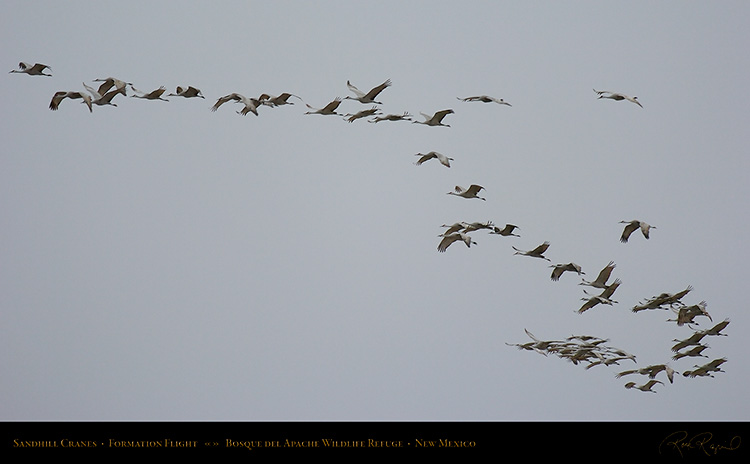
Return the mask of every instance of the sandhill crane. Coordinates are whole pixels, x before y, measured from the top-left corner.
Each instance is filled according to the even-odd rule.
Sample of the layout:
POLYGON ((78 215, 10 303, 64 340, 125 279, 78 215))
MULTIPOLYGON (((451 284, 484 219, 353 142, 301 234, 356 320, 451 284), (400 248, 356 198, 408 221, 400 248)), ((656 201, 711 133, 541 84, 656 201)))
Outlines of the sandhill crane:
POLYGON ((700 331, 698 332, 694 332, 692 336, 684 340, 680 340, 674 339, 674 341, 679 342, 670 349, 674 352, 677 352, 682 349, 688 347, 688 346, 699 345, 701 341, 706 334, 700 331))
POLYGON ((704 365, 700 366, 695 365, 696 369, 691 371, 687 371, 683 372, 683 376, 687 377, 691 377, 704 376, 713 377, 710 372, 725 372, 719 366, 724 363, 727 362, 727 358, 718 358, 704 365))
POLYGON ((220 106, 229 101, 241 102, 245 107, 237 114, 245 115, 249 112, 251 112, 258 117, 257 107, 260 105, 260 101, 254 98, 249 98, 237 93, 232 93, 219 98, 215 104, 211 107, 211 111, 215 112, 220 106))
POLYGON ((51 72, 51 68, 47 65, 36 63, 32 65, 28 63, 24 62, 19 62, 19 69, 15 69, 8 72, 11 73, 26 73, 24 74, 39 76, 39 75, 51 77, 51 74, 44 73, 44 69, 49 69, 51 72))
POLYGON ((447 194, 453 195, 469 199, 470 198, 475 198, 486 201, 486 198, 480 197, 478 196, 478 192, 485 188, 479 185, 473 184, 466 189, 460 186, 455 186, 454 191, 447 192, 447 194))
POLYGON ((687 306, 683 306, 676 310, 673 309, 673 312, 677 313, 677 319, 668 319, 667 322, 676 322, 679 327, 685 324, 694 324, 694 317, 702 315, 708 317, 712 321, 710 314, 706 311, 707 303, 702 301, 695 305, 687 306))
POLYGON ((176 93, 171 93, 166 96, 178 96, 188 98, 206 98, 202 94, 201 90, 191 86, 186 87, 176 86, 176 93))
POLYGON ((49 109, 55 111, 57 110, 62 100, 66 98, 77 99, 82 99, 92 113, 92 101, 91 96, 81 92, 75 91, 57 91, 53 96, 49 105, 49 109))
POLYGON ((338 97, 337 97, 323 108, 317 109, 306 103, 306 106, 312 110, 305 113, 306 114, 336 115, 342 116, 338 113, 336 113, 336 110, 340 104, 342 100, 338 97))
POLYGON ((273 97, 265 93, 261 95, 258 99, 264 105, 273 107, 287 105, 292 105, 295 104, 287 100, 291 97, 294 97, 303 100, 296 95, 286 92, 285 92, 277 96, 273 97))
POLYGON ((468 248, 472 245, 477 245, 477 243, 471 239, 469 235, 462 232, 458 232, 453 234, 447 235, 442 239, 438 246, 438 252, 445 252, 448 247, 453 243, 457 241, 463 241, 468 248))
POLYGON ((594 88, 594 92, 598 94, 599 99, 603 98, 618 101, 626 100, 636 104, 641 107, 643 107, 636 96, 631 97, 620 93, 607 91, 598 91, 594 88))
POLYGON ((683 352, 678 352, 671 358, 675 360, 680 359, 684 357, 709 357, 701 353, 705 350, 709 348, 709 346, 700 344, 687 351, 683 352))
POLYGON ((363 103, 383 104, 375 100, 378 94, 391 85, 390 79, 383 83, 371 89, 369 92, 365 93, 361 91, 356 87, 349 82, 351 81, 347 81, 347 87, 357 96, 355 97, 346 96, 345 99, 349 99, 356 100, 363 103))
POLYGON ((447 230, 442 234, 439 236, 444 236, 456 233, 457 232, 461 231, 466 227, 466 223, 464 222, 457 222, 455 223, 450 225, 446 224, 444 224, 440 227, 447 227, 447 230))
POLYGON ((704 369, 710 372, 725 372, 718 367, 727 361, 727 358, 719 358, 699 367, 702 369, 704 369))
POLYGON ((506 224, 503 230, 497 227, 493 227, 489 234, 495 234, 503 236, 512 236, 519 237, 521 236, 512 232, 519 227, 515 225, 511 224, 506 224))
POLYGON ((126 95, 126 88, 128 84, 132 87, 133 83, 126 82, 116 78, 109 77, 107 78, 94 79, 93 82, 102 82, 97 91, 100 95, 104 95, 113 87, 118 90, 122 90, 123 95, 126 95))
POLYGON ((610 261, 609 264, 602 269, 594 281, 583 281, 578 285, 586 285, 591 286, 597 288, 607 288, 607 281, 609 278, 613 269, 616 267, 614 261, 610 261))
POLYGON ((414 164, 419 165, 431 159, 436 159, 443 165, 450 168, 450 161, 453 161, 454 159, 435 151, 431 151, 425 154, 419 153, 414 156, 420 156, 419 160, 414 164))
POLYGON ((469 102, 479 102, 488 103, 492 102, 497 103, 503 105, 512 106, 512 105, 500 98, 497 98, 485 95, 479 95, 481 96, 464 97, 466 98, 457 97, 460 101, 469 102))
POLYGON ((667 309, 662 307, 666 305, 670 306, 670 307, 680 302, 681 298, 688 294, 692 290, 692 286, 688 286, 685 290, 674 294, 668 293, 663 293, 633 307, 631 311, 636 312, 649 309, 667 309))
POLYGON ((92 95, 92 103, 101 106, 106 105, 117 106, 116 104, 112 103, 112 99, 119 94, 125 94, 124 88, 121 88, 109 91, 104 94, 100 94, 97 90, 95 90, 91 87, 83 83, 84 88, 92 95))
POLYGON ((616 279, 612 284, 608 286, 598 295, 592 295, 588 298, 581 298, 586 301, 582 307, 577 311, 580 315, 587 310, 590 309, 598 304, 605 304, 612 305, 618 302, 610 298, 621 283, 620 279, 616 279))
POLYGON ((430 126, 441 126, 450 127, 450 125, 444 124, 441 122, 446 115, 455 113, 452 109, 447 109, 436 112, 433 116, 423 113, 419 113, 426 119, 423 121, 411 121, 414 123, 422 124, 430 126))
POLYGON ((571 262, 572 263, 551 265, 549 266, 554 268, 551 275, 551 280, 558 281, 563 273, 567 271, 575 272, 579 275, 585 274, 582 270, 580 266, 576 264, 571 262))
POLYGON ((634 231, 640 228, 643 235, 646 239, 649 239, 649 233, 650 229, 656 229, 656 227, 639 220, 632 220, 630 221, 620 221, 620 223, 627 224, 624 229, 620 239, 621 243, 627 243, 630 236, 634 231))
POLYGON ((155 100, 170 101, 162 97, 162 94, 166 91, 166 87, 162 86, 157 89, 147 93, 141 91, 137 89, 131 85, 131 88, 136 94, 130 96, 132 97, 151 100, 155 100))
POLYGON ((725 320, 717 324, 711 328, 699 332, 703 335, 716 336, 727 336, 727 334, 719 333, 730 323, 729 319, 725 319, 725 320))
POLYGON ((643 385, 638 386, 633 382, 629 382, 625 384, 625 388, 629 389, 634 388, 646 392, 650 392, 657 393, 651 388, 657 384, 663 384, 663 382, 653 379, 643 385))
POLYGON ((675 370, 667 364, 657 364, 655 365, 651 365, 640 369, 628 370, 616 374, 616 378, 619 378, 623 376, 633 374, 635 373, 643 375, 648 375, 649 378, 654 379, 659 372, 665 371, 670 382, 673 383, 673 381, 675 370))
POLYGON ((348 114, 343 117, 347 122, 351 123, 356 120, 359 119, 379 114, 379 109, 374 106, 372 108, 366 109, 353 114, 348 114))
POLYGON ((517 251, 513 254, 515 255, 518 254, 526 256, 540 258, 549 261, 551 261, 542 254, 550 247, 550 242, 546 241, 544 243, 531 250, 527 251, 520 250, 513 246, 512 248, 517 251))
POLYGON ((390 114, 383 116, 379 116, 367 121, 371 123, 376 123, 382 121, 411 121, 411 116, 408 112, 404 112, 404 113, 400 115, 396 114, 390 114))

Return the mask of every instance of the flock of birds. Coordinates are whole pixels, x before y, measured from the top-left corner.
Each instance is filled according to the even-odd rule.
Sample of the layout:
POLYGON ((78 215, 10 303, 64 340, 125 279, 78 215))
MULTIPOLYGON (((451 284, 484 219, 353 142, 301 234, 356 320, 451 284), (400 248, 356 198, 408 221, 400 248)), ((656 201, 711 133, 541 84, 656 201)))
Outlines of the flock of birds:
MULTIPOLYGON (((333 115, 341 117, 350 123, 366 117, 371 124, 386 121, 408 121, 429 126, 451 127, 442 120, 454 113, 454 109, 444 109, 431 114, 421 113, 423 120, 414 120, 408 112, 400 114, 383 114, 380 109, 379 94, 392 85, 390 79, 366 92, 361 91, 348 80, 346 84, 353 96, 337 97, 321 108, 316 108, 304 102, 301 97, 288 92, 274 96, 264 93, 255 98, 232 92, 219 98, 209 109, 215 112, 226 103, 242 104, 242 108, 237 113, 244 116, 250 113, 258 117, 260 107, 275 107, 295 104, 290 99, 299 99, 309 110, 304 114, 333 115), (354 113, 338 113, 339 106, 346 99, 373 106, 354 113)), ((698 330, 695 318, 701 316, 713 321, 706 309, 706 301, 688 305, 681 300, 693 290, 689 285, 685 290, 673 294, 663 293, 635 305, 631 309, 635 313, 647 310, 666 310, 674 312, 675 318, 666 320, 691 329, 693 334, 682 340, 674 340, 672 361, 684 358, 709 358, 703 352, 709 347, 702 342, 706 337, 727 335, 721 332, 730 324, 728 318, 706 330, 698 330)), ((608 366, 627 361, 637 362, 635 356, 623 350, 606 345, 609 340, 589 335, 574 335, 562 340, 541 340, 524 328, 531 341, 524 343, 507 344, 522 350, 534 351, 545 356, 553 354, 575 364, 585 364, 586 369, 601 365, 608 366)), ((166 94, 166 88, 162 86, 150 92, 143 92, 135 88, 132 83, 110 77, 91 81, 99 84, 98 89, 83 83, 84 90, 57 91, 52 97, 49 108, 56 111, 65 99, 81 99, 91 113, 94 106, 117 105, 113 101, 118 95, 127 96, 130 88, 130 97, 151 100, 170 101, 164 97, 205 98, 200 89, 190 86, 178 86, 175 92, 166 94)), ((622 282, 619 278, 609 281, 616 264, 611 260, 592 281, 583 280, 585 273, 579 265, 574 262, 550 264, 552 281, 559 281, 566 272, 575 274, 581 278, 580 285, 598 289, 599 293, 590 293, 584 289, 583 303, 575 312, 582 314, 597 306, 619 304, 612 297, 622 282)), ((520 227, 509 223, 500 227, 491 222, 459 222, 444 224, 437 250, 444 253, 454 243, 463 242, 467 248, 477 244, 471 233, 485 229, 491 234, 507 237, 521 237, 516 232, 520 227)), ((632 381, 625 384, 625 388, 655 393, 653 386, 664 383, 656 379, 657 375, 664 372, 669 382, 673 384, 677 371, 666 362, 618 372, 617 378, 636 374, 648 378, 640 385, 632 381)), ((683 377, 713 377, 716 372, 724 372, 720 366, 728 360, 722 357, 683 371, 683 377)), ((620 222, 625 225, 620 238, 621 243, 627 243, 634 232, 639 230, 645 239, 649 239, 650 233, 655 227, 643 221, 635 219, 620 222)), ((31 64, 22 62, 10 73, 22 73, 34 76, 51 76, 49 66, 39 63, 31 64)), ((466 199, 487 200, 479 195, 484 186, 472 184, 467 187, 458 186, 446 193, 466 199)), ((434 159, 448 169, 454 159, 436 151, 418 154, 417 167, 434 159)), ((546 241, 533 249, 522 250, 513 246, 514 254, 550 261, 544 254, 551 245, 546 241)), ((598 98, 631 102, 643 108, 637 97, 619 93, 593 89, 598 98)), ((512 107, 505 100, 485 95, 457 97, 459 101, 489 103, 512 107)))

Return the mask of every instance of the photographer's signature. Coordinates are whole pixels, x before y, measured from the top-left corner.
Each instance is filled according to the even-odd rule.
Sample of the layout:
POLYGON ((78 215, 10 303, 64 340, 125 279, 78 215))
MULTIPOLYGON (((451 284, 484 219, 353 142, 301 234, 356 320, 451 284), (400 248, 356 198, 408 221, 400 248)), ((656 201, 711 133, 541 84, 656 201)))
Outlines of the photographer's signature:
POLYGON ((669 451, 675 451, 682 457, 684 452, 696 452, 705 454, 707 456, 715 456, 722 452, 736 450, 740 447, 741 441, 741 437, 736 435, 727 440, 715 440, 712 432, 704 432, 691 435, 686 431, 677 431, 667 436, 661 443, 659 447, 659 453, 663 454, 669 451))

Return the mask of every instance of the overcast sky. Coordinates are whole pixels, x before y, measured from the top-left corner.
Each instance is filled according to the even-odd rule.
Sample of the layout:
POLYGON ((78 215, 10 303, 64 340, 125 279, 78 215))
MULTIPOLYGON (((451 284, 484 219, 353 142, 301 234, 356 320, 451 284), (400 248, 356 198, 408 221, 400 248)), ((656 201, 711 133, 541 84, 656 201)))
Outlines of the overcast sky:
MULTIPOLYGON (((58 2, 3 1, 0 5, 2 136, 0 273, 1 415, 3 420, 695 420, 748 420, 750 412, 746 391, 750 378, 744 334, 750 320, 744 289, 750 193, 748 147, 750 3, 739 1, 436 2, 388 1, 58 2), (393 83, 378 96, 382 114, 429 113, 452 108, 441 128, 399 121, 370 122, 304 112, 352 94, 346 80, 366 91, 390 79, 393 83), (115 106, 94 106, 92 113, 78 100, 63 100, 57 112, 47 109, 53 94, 112 76, 131 83, 139 90, 196 86, 206 98, 168 97, 169 102, 115 96, 115 106), (507 345, 531 341, 524 328, 545 341, 588 334, 635 355, 637 360, 593 368, 507 345), (617 372, 667 362, 680 373, 724 356, 728 360, 714 378, 658 375, 657 394, 624 388, 626 381, 647 382, 638 374, 616 378, 617 372), (705 301, 713 321, 698 316, 698 326, 677 326, 671 310, 630 311, 651 296, 690 287, 685 305, 705 301), (516 224, 520 238, 471 231, 473 247, 457 241, 443 253, 437 251, 443 226, 461 220, 516 224), (611 260, 620 283, 611 306, 601 304, 581 314, 582 278, 591 279, 611 260), (672 360, 674 342, 728 318, 727 337, 707 337, 706 357, 672 360), (210 112, 219 97, 235 92, 251 97, 292 92, 294 105, 259 108, 259 116, 237 114, 243 105, 229 102, 210 112), (655 226, 648 240, 638 233, 621 244, 622 220, 640 219, 655 226), (50 65, 52 77, 7 73, 21 61, 50 65), (446 195, 456 185, 480 184, 485 201, 446 195), (433 150, 454 158, 449 169, 432 160, 417 167, 415 154, 433 150), (567 274, 552 282, 549 265, 574 261, 586 275, 567 274), (592 88, 637 96, 642 105, 598 98, 592 88), (515 254, 513 247, 528 251, 547 240, 549 261, 515 254), (513 106, 457 100, 483 94, 505 99, 513 106)), ((343 115, 372 107, 347 98, 337 108, 343 115)))

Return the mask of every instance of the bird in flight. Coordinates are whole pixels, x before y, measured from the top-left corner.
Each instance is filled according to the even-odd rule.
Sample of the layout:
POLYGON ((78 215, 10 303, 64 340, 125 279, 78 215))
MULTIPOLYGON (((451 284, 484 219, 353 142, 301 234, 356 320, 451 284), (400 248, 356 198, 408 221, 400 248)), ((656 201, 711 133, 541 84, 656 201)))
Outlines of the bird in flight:
POLYGON ((15 69, 10 71, 9 73, 24 73, 30 75, 38 75, 51 77, 51 74, 44 73, 44 69, 49 69, 51 72, 51 68, 47 65, 39 63, 35 63, 34 65, 24 62, 19 62, 19 69, 15 69))
POLYGON ((599 91, 594 88, 594 92, 598 94, 600 99, 602 98, 616 100, 614 101, 619 101, 626 100, 636 104, 641 107, 643 107, 636 96, 631 97, 620 93, 607 91, 599 91))
POLYGON ((494 102, 503 105, 512 106, 511 104, 500 98, 497 98, 485 95, 478 96, 474 96, 462 98, 461 97, 457 97, 460 101, 469 102, 478 102, 489 103, 494 102))
POLYGON ((447 156, 435 151, 431 151, 425 154, 418 153, 414 156, 420 156, 419 160, 414 164, 419 165, 431 159, 437 159, 443 165, 450 168, 450 161, 453 161, 453 158, 447 156))
POLYGON ((465 198, 477 198, 486 201, 486 198, 480 197, 476 194, 485 188, 479 185, 473 184, 469 188, 465 189, 460 186, 455 186, 454 191, 446 192, 449 194, 459 196, 465 198))
POLYGON ((355 86, 348 81, 347 82, 347 86, 357 97, 346 96, 345 99, 349 99, 356 100, 360 102, 365 104, 370 103, 377 104, 381 104, 383 103, 375 100, 378 94, 391 85, 390 79, 383 83, 373 88, 367 93, 361 91, 355 86))

